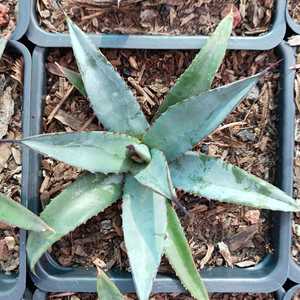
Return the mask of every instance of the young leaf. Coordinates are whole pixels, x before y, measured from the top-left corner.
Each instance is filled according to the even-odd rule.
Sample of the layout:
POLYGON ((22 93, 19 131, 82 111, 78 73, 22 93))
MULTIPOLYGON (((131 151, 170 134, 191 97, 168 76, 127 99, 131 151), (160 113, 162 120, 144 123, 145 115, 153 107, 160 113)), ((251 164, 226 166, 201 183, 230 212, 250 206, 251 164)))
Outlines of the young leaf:
POLYGON ((1 59, 4 52, 6 48, 8 41, 8 39, 4 37, 0 37, 0 59, 1 59))
POLYGON ((101 52, 99 51, 89 39, 86 34, 81 31, 78 26, 73 23, 70 19, 67 19, 73 49, 87 94, 95 112, 99 119, 106 129, 116 132, 126 133, 136 136, 141 136, 148 127, 148 123, 134 96, 124 81, 101 52))
POLYGON ((65 67, 63 67, 57 64, 57 65, 61 71, 71 84, 80 92, 82 96, 86 97, 87 95, 85 89, 84 84, 81 77, 80 73, 76 72, 65 67))
POLYGON ((87 220, 101 212, 119 199, 120 199, 122 190, 122 176, 115 175, 106 177, 105 175, 99 174, 95 175, 89 174, 81 177, 68 187, 64 191, 51 201, 41 214, 41 218, 56 231, 54 232, 30 233, 27 242, 27 252, 31 270, 34 271, 34 266, 39 259, 48 248, 57 241, 80 225, 86 222, 87 220))
POLYGON ((200 95, 192 97, 172 106, 156 120, 152 127, 147 131, 144 137, 144 143, 153 148, 157 148, 164 152, 168 160, 172 160, 189 150, 200 140, 204 138, 221 124, 228 114, 235 108, 262 76, 266 72, 262 72, 248 78, 211 90, 200 95))
POLYGON ((179 220, 177 216, 175 211, 170 204, 167 204, 167 216, 168 220, 166 245, 165 254, 170 263, 180 280, 184 286, 196 300, 209 300, 207 291, 194 263, 190 248, 179 220))
POLYGON ((137 181, 143 185, 151 189, 161 195, 171 200, 176 194, 172 184, 172 182, 170 187, 169 177, 170 178, 169 174, 169 170, 168 166, 167 161, 164 155, 161 151, 156 149, 152 149, 151 152, 152 159, 148 165, 134 176, 137 181))
POLYGON ((133 177, 127 175, 124 189, 123 200, 123 223, 124 237, 134 281, 139 300, 148 300, 152 289, 152 285, 158 269, 163 251, 167 224, 166 207, 166 202, 165 198, 138 183, 133 177))
POLYGON ((212 35, 187 69, 176 82, 170 91, 165 100, 160 107, 158 111, 157 116, 166 111, 168 107, 193 96, 195 96, 210 89, 212 81, 224 58, 229 38, 232 30, 233 18, 231 14, 230 14, 221 21, 212 35))
POLYGON ((219 201, 255 207, 265 209, 284 211, 300 211, 300 204, 276 187, 257 177, 248 173, 241 169, 225 162, 219 159, 200 154, 189 152, 176 160, 170 166, 170 171, 174 184, 177 188, 193 194, 219 201))
POLYGON ((16 226, 23 229, 28 230, 40 232, 41 231, 53 231, 43 220, 34 214, 26 208, 20 204, 0 193, 0 221, 1 221, 13 226, 16 226))
POLYGON ((116 286, 112 281, 102 270, 98 269, 97 284, 97 290, 98 298, 102 300, 124 300, 124 299, 118 288, 116 286))
POLYGON ((116 134, 108 132, 93 131, 91 132, 64 133, 46 134, 31 137, 23 139, 21 142, 31 148, 41 153, 69 164, 92 172, 111 173, 115 173, 126 172, 132 169, 136 165, 128 156, 128 151, 127 146, 133 144, 141 143, 137 139, 129 136, 116 134))

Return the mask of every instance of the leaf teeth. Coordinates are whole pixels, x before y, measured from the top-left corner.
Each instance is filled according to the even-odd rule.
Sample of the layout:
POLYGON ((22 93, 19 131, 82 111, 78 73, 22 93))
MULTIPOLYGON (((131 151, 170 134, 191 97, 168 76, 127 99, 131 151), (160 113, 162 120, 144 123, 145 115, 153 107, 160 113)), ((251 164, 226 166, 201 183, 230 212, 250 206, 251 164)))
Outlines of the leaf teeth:
POLYGON ((124 238, 134 281, 139 299, 143 300, 147 300, 151 292, 153 281, 157 273, 165 243, 165 236, 167 224, 166 213, 166 199, 142 185, 131 176, 127 175, 124 189, 123 200, 123 210, 122 214, 123 224, 124 238))
POLYGON ((95 46, 85 33, 69 19, 68 24, 72 45, 77 62, 88 98, 93 105, 93 109, 98 118, 107 129, 112 131, 129 133, 134 136, 139 136, 144 134, 149 125, 135 97, 127 85, 118 72, 116 72, 111 64, 99 50, 95 46))
POLYGON ((33 269, 38 260, 56 241, 76 228, 114 203, 121 197, 122 183, 122 176, 111 176, 107 177, 102 174, 93 175, 89 174, 79 178, 49 203, 40 216, 49 226, 55 230, 55 233, 49 231, 36 233, 30 232, 27 243, 27 251, 31 269, 33 269))

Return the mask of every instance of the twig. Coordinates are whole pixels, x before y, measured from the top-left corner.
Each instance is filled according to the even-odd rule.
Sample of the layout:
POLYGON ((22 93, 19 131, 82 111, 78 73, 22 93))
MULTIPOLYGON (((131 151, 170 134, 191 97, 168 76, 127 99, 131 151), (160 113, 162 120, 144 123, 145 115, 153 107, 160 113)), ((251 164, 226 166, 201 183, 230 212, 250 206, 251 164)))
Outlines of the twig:
POLYGON ((47 121, 47 125, 49 125, 53 118, 54 118, 56 114, 63 104, 68 98, 74 89, 74 86, 72 86, 67 92, 65 95, 53 110, 48 117, 47 121))

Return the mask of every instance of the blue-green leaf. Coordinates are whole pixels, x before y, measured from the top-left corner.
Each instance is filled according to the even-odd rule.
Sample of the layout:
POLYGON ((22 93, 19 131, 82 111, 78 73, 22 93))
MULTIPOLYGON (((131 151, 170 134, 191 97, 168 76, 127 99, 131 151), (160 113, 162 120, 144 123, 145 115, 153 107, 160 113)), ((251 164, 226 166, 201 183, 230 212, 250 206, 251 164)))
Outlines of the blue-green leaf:
POLYGON ((111 131, 130 134, 136 136, 141 136, 148 127, 148 123, 133 94, 124 81, 101 52, 95 46, 86 35, 71 20, 67 18, 68 25, 73 49, 86 91, 95 113, 105 128, 111 131))
POLYGON ((128 155, 128 151, 127 146, 140 143, 138 139, 122 134, 116 134, 108 132, 92 131, 90 132, 60 133, 39 135, 23 139, 21 142, 31 148, 41 153, 74 166, 93 172, 110 173, 114 173, 127 172, 137 165, 128 155))
POLYGON ((81 77, 80 73, 74 71, 65 67, 63 67, 58 64, 57 65, 63 74, 74 87, 80 92, 82 96, 86 97, 87 95, 85 89, 84 84, 81 77))
POLYGON ((119 290, 109 277, 101 270, 98 269, 97 284, 97 292, 99 299, 104 300, 124 300, 124 298, 119 290))
POLYGON ((255 207, 265 209, 284 211, 300 211, 300 204, 278 188, 263 180, 233 165, 227 163, 219 159, 200 154, 189 152, 170 164, 170 171, 175 187, 190 193, 218 201, 231 203, 255 207))
POLYGON ((2 194, 0 194, 0 221, 13 226, 16 226, 23 229, 34 231, 53 231, 43 220, 34 214, 26 208, 13 200, 2 194))
POLYGON ((189 150, 200 140, 204 138, 220 125, 226 117, 240 102, 247 94, 262 76, 266 72, 262 72, 254 76, 211 90, 200 95, 192 97, 172 106, 158 118, 150 129, 146 133, 144 137, 144 143, 153 148, 157 148, 164 152, 168 160, 172 160, 189 150))
POLYGON ((160 107, 158 111, 157 116, 167 110, 168 107, 193 96, 195 96, 210 89, 214 77, 224 58, 229 38, 232 32, 233 16, 230 14, 221 21, 211 37, 209 37, 206 43, 188 68, 177 81, 170 91, 165 100, 160 107))
POLYGON ((87 220, 101 212, 119 199, 122 194, 122 176, 115 175, 106 177, 107 176, 99 174, 95 175, 89 174, 79 177, 74 183, 67 187, 64 191, 51 201, 41 214, 41 217, 55 232, 30 233, 27 242, 27 248, 28 258, 31 270, 34 271, 34 266, 41 256, 57 241, 80 225, 86 222, 87 220))
POLYGON ((200 300, 209 300, 207 291, 201 278, 199 273, 196 268, 188 242, 185 235, 175 211, 170 204, 167 204, 167 216, 168 220, 166 245, 165 254, 170 263, 180 280, 183 285, 190 293, 195 299, 200 300))
POLYGON ((171 181, 168 165, 167 161, 162 151, 156 149, 152 149, 151 152, 152 159, 148 165, 143 169, 136 174, 134 176, 137 181, 143 185, 147 187, 169 199, 172 199, 176 193, 171 181))
POLYGON ((148 300, 152 289, 153 281, 156 275, 164 248, 167 224, 166 207, 166 199, 137 182, 133 177, 127 175, 124 189, 123 200, 123 222, 124 238, 135 285, 139 300, 148 300))

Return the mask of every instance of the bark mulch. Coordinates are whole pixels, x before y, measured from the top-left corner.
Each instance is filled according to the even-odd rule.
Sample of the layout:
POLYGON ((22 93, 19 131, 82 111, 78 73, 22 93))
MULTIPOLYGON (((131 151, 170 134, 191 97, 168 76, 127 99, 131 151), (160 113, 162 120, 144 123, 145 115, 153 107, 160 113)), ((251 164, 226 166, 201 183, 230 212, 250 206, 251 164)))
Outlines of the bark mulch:
MULTIPOLYGON (((212 32, 223 17, 233 9, 235 15, 234 30, 234 35, 257 35, 266 33, 269 29, 271 25, 273 11, 275 6, 275 0, 201 0, 191 0, 187 1, 175 0, 121 0, 119 7, 116 0, 61 0, 60 2, 65 10, 80 27, 86 32, 105 33, 138 34, 148 33, 149 34, 165 34, 169 35, 188 34, 193 35, 202 34, 206 35, 212 32)), ((62 12, 58 9, 53 0, 37 0, 37 13, 40 25, 46 30, 50 32, 66 32, 67 29, 62 12)))
MULTIPOLYGON (((210 295, 210 300, 275 300, 276 298, 274 294, 245 294, 239 293, 233 294, 229 294, 215 293, 210 295)), ((98 300, 97 296, 94 294, 82 294, 64 293, 59 294, 53 294, 48 296, 48 300, 98 300)), ((157 294, 150 297, 150 300, 193 300, 194 298, 184 294, 157 294)), ((125 295, 123 300, 137 300, 137 297, 134 295, 125 295)))
MULTIPOLYGON (((182 202, 190 212, 191 218, 187 220, 182 220, 198 268, 222 265, 244 267, 253 266, 272 250, 269 234, 270 225, 266 211, 232 205, 224 204, 194 197, 178 192, 182 202)), ((214 133, 197 145, 195 149, 226 160, 270 182, 274 182, 277 159, 276 101, 279 75, 278 70, 272 70, 260 81, 250 94, 214 133)), ((104 53, 125 79, 138 98, 140 105, 149 120, 170 87, 191 61, 196 52, 191 51, 165 51, 105 50, 104 53)), ((74 265, 92 266, 95 259, 99 258, 107 268, 117 267, 128 270, 128 262, 121 224, 121 202, 118 202, 59 241, 52 248, 52 253, 61 265, 67 266, 74 265)), ((56 61, 62 65, 75 68, 72 52, 59 49, 51 51, 46 60, 48 76, 44 115, 44 132, 53 132, 104 129, 97 122, 87 100, 78 94, 61 75, 55 64, 56 61)), ((222 85, 246 76, 252 75, 278 60, 273 51, 260 52, 246 51, 233 51, 228 53, 224 62, 214 82, 214 86, 222 85)), ((80 170, 45 157, 42 162, 43 180, 40 189, 41 202, 45 205, 80 174, 80 170)), ((163 263, 160 272, 170 272, 169 264, 163 263)))
MULTIPOLYGON (((0 139, 4 138, 11 139, 20 139, 22 135, 21 120, 21 100, 23 76, 23 63, 22 58, 9 55, 4 55, 0 62, 0 139)), ((4 144, 0 144, 0 192, 19 202, 21 201, 21 173, 22 169, 21 162, 21 154, 20 149, 17 145, 4 144)), ((0 222, 0 271, 5 272, 17 271, 19 263, 19 230, 0 222)))
POLYGON ((300 23, 300 2, 297 0, 289 0, 288 3, 289 15, 290 13, 291 17, 296 21, 294 22, 300 23))
POLYGON ((13 32, 16 26, 17 15, 18 13, 18 0, 0 0, 0 35, 6 35, 9 33, 13 32))

